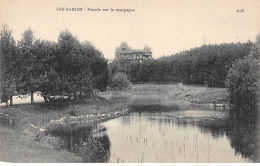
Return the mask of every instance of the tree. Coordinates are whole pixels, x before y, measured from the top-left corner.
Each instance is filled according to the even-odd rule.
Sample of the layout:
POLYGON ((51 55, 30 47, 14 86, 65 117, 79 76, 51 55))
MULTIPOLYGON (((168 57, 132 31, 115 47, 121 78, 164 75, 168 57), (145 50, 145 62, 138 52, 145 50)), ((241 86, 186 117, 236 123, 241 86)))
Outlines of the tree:
POLYGON ((98 50, 95 50, 95 57, 91 58, 91 62, 90 67, 93 74, 93 88, 98 89, 100 91, 105 91, 108 84, 109 76, 109 71, 107 62, 104 57, 102 53, 98 50))
POLYGON ((17 66, 19 67, 19 71, 18 73, 19 77, 18 84, 18 88, 24 92, 25 93, 30 93, 31 95, 31 103, 34 104, 34 99, 33 95, 34 93, 37 89, 39 81, 39 75, 37 66, 40 65, 37 61, 38 49, 38 45, 40 41, 35 40, 33 31, 29 28, 23 32, 21 42, 20 40, 18 44, 19 56, 17 60, 18 62, 17 66))
POLYGON ((86 42, 80 43, 79 40, 68 31, 67 30, 60 33, 58 40, 57 47, 57 54, 55 58, 56 64, 53 69, 55 70, 59 76, 61 81, 60 88, 61 92, 59 93, 65 92, 70 95, 73 92, 76 99, 77 92, 92 93, 93 89, 97 89, 101 91, 105 90, 107 86, 109 77, 108 65, 102 53, 93 46, 90 42, 86 42))
POLYGON ((80 45, 79 41, 76 36, 73 36, 72 33, 67 30, 64 31, 60 32, 58 39, 57 48, 57 54, 55 58, 56 65, 54 69, 58 74, 60 78, 61 82, 60 86, 60 90, 59 94, 61 94, 64 92, 68 94, 70 97, 71 93, 74 93, 76 99, 76 91, 78 91, 78 86, 77 88, 74 76, 81 72, 82 72, 81 67, 82 61, 82 57, 80 53, 80 45))
POLYGON ((56 56, 56 43, 45 40, 37 40, 35 43, 36 52, 37 58, 37 72, 39 75, 39 79, 37 87, 37 91, 38 89, 43 95, 45 102, 49 102, 50 98, 51 95, 55 95, 58 94, 59 90, 60 78, 56 71, 55 72, 54 67, 56 64, 54 60, 56 56))
POLYGON ((228 90, 230 103, 235 109, 246 109, 250 108, 255 109, 257 100, 256 98, 257 86, 258 75, 259 63, 259 59, 260 39, 259 34, 256 42, 252 48, 252 50, 249 55, 239 60, 234 64, 233 64, 228 73, 227 77, 226 86, 228 90))
POLYGON ((240 60, 232 66, 228 73, 226 84, 226 86, 229 92, 230 104, 234 106, 236 108, 245 108, 254 106, 256 103, 256 98, 257 78, 258 64, 258 60, 252 57, 252 55, 249 55, 240 60))
POLYGON ((12 31, 8 29, 7 25, 3 25, 0 35, 1 41, 1 47, 0 64, 0 73, 1 71, 0 80, 0 92, 2 101, 6 102, 7 107, 8 105, 8 101, 10 98, 10 105, 12 105, 12 96, 14 95, 16 87, 16 79, 15 75, 16 69, 15 71, 16 62, 15 64, 16 56, 16 45, 14 40, 12 36, 12 31))
POLYGON ((117 89, 122 89, 128 87, 130 85, 130 81, 127 79, 127 75, 123 73, 118 73, 114 75, 111 81, 110 86, 111 87, 116 89, 119 88, 117 89))

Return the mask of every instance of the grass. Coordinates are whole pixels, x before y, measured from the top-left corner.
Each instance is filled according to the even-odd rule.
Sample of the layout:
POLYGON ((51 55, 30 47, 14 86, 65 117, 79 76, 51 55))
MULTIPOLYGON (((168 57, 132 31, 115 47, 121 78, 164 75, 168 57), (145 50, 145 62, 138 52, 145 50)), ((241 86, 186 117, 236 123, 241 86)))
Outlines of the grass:
POLYGON ((42 142, 35 141, 34 137, 33 137, 29 135, 22 135, 15 130, 5 127, 0 127, 0 134, 1 132, 0 141, 0 159, 1 161, 12 162, 64 162, 68 163, 75 162, 81 162, 81 159, 73 154, 64 150, 57 150, 46 140, 40 141, 42 142))
POLYGON ((39 127, 43 126, 51 120, 54 119, 58 119, 64 116, 68 116, 72 115, 75 116, 84 115, 88 115, 92 114, 93 115, 112 112, 118 109, 126 106, 123 101, 116 101, 108 100, 98 97, 96 97, 92 99, 83 99, 77 102, 76 102, 69 104, 65 104, 67 105, 63 107, 51 106, 47 105, 44 103, 32 105, 28 104, 29 105, 15 105, 9 108, 1 107, 0 108, 0 113, 9 114, 7 115, 13 116, 21 120, 22 121, 26 121, 31 123, 39 127))
POLYGON ((200 86, 192 86, 173 84, 158 85, 154 84, 140 84, 138 85, 133 85, 132 89, 130 90, 123 91, 118 94, 112 91, 106 91, 103 95, 104 97, 109 98, 115 96, 132 98, 137 98, 137 102, 139 99, 148 98, 152 98, 166 102, 174 102, 178 103, 183 102, 183 103, 202 104, 212 104, 213 102, 218 103, 228 103, 228 93, 226 89, 224 88, 211 88, 200 86))

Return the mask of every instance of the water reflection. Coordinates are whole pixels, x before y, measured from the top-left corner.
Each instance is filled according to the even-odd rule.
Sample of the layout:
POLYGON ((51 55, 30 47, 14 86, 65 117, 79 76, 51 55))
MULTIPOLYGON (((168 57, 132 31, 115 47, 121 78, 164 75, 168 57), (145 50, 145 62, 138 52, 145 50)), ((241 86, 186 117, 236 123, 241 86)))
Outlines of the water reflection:
POLYGON ((82 162, 108 162, 110 155, 110 144, 109 137, 104 133, 105 129, 104 127, 98 124, 90 126, 72 127, 74 126, 72 126, 68 128, 60 127, 55 128, 48 132, 53 136, 60 137, 61 139, 61 146, 66 149, 72 152, 74 152, 82 158, 82 162))
POLYGON ((257 143, 259 140, 258 136, 259 132, 257 126, 257 120, 256 111, 248 110, 244 110, 241 112, 236 111, 238 110, 232 110, 234 111, 230 111, 230 120, 233 122, 227 127, 229 127, 226 131, 227 135, 230 139, 231 141, 231 145, 236 151, 236 153, 240 153, 245 157, 252 159, 255 163, 260 161, 256 158, 259 148, 257 143))
POLYGON ((192 107, 189 108, 180 106, 162 106, 161 109, 157 103, 153 109, 151 105, 131 106, 132 110, 137 111, 125 116, 102 123, 107 129, 106 133, 109 137, 111 143, 110 154, 110 158, 109 162, 250 162, 255 161, 256 151, 256 129, 255 120, 249 119, 249 117, 241 116, 237 117, 231 114, 226 110, 211 110, 192 107))
POLYGON ((50 132, 51 135, 61 137, 63 147, 82 157, 83 162, 255 162, 257 149, 256 143, 257 139, 256 116, 250 111, 239 112, 220 109, 212 109, 193 106, 170 104, 161 104, 157 102, 143 103, 133 104, 128 107, 133 111, 128 115, 113 119, 103 123, 90 126, 72 126, 68 128, 56 128, 50 132))

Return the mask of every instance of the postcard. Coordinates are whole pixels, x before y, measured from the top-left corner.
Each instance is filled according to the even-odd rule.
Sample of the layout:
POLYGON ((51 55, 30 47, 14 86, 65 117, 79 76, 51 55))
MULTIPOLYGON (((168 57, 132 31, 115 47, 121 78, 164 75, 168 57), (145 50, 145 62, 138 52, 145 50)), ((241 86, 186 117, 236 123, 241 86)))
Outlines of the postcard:
POLYGON ((260 41, 260 1, 254 0, 83 0, 0 0, 1 48, 0 71, 0 162, 9 163, 258 163, 260 158, 258 101, 260 41))

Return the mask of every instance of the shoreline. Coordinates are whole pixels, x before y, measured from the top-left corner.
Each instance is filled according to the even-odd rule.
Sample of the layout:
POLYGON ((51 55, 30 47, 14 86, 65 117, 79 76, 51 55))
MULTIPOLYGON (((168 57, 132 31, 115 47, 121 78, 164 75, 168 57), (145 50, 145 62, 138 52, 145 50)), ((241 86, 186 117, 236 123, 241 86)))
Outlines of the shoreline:
POLYGON ((1 134, 0 139, 1 142, 0 147, 0 161, 7 162, 41 162, 45 163, 52 162, 73 162, 75 163, 82 162, 80 157, 75 154, 64 149, 61 149, 59 143, 59 139, 45 134, 46 129, 50 127, 55 127, 55 124, 59 123, 68 125, 75 123, 79 118, 79 117, 89 124, 98 123, 121 116, 128 113, 129 110, 126 107, 123 101, 116 103, 112 101, 106 101, 97 97, 92 99, 87 99, 81 103, 74 103, 66 108, 50 109, 45 107, 44 104, 24 105, 13 106, 9 108, 1 107, 0 110, 0 130, 1 134), (20 147, 18 152, 16 147, 20 147))

